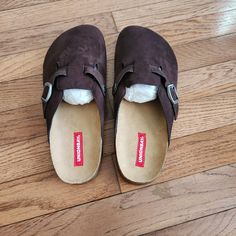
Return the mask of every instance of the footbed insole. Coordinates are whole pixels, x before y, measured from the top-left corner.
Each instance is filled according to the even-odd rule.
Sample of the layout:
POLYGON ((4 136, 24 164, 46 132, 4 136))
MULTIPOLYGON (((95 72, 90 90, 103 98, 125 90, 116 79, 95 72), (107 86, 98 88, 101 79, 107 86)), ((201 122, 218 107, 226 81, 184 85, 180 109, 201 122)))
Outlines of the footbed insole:
POLYGON ((50 147, 53 164, 58 175, 64 182, 71 183, 84 183, 95 177, 98 170, 101 158, 102 147, 100 119, 99 112, 96 104, 94 101, 85 105, 72 105, 62 102, 59 106, 53 118, 50 133, 50 147))
POLYGON ((119 107, 117 123, 116 145, 117 161, 122 174, 129 180, 136 183, 146 183, 151 181, 156 178, 162 167, 168 145, 167 124, 159 101, 154 101, 142 103, 129 102, 123 99, 119 107))

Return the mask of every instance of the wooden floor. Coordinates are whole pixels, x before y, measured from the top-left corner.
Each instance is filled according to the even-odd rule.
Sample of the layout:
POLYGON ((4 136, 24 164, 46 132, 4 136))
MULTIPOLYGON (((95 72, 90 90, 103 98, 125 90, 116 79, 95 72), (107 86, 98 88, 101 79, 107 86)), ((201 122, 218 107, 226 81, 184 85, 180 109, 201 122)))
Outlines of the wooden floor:
POLYGON ((236 235, 236 0, 230 0, 109 0, 10 0, 6 1, 0 0, 0 164, 0 236, 23 235, 74 235, 89 236, 116 235, 183 236, 188 235, 192 236, 236 235), (108 87, 107 110, 105 126, 105 143, 102 167, 97 178, 87 184, 74 186, 62 183, 57 177, 52 166, 47 139, 45 122, 43 118, 40 98, 42 90, 42 65, 46 50, 57 36, 71 27, 85 23, 97 25, 104 32, 108 54, 108 87), (119 32, 127 25, 139 25, 148 27, 161 34, 170 42, 177 56, 179 67, 179 81, 178 88, 181 100, 179 118, 174 125, 172 141, 162 173, 156 181, 146 186, 131 185, 122 178, 116 168, 113 142, 114 136, 114 121, 111 88, 113 81, 114 47, 119 32))

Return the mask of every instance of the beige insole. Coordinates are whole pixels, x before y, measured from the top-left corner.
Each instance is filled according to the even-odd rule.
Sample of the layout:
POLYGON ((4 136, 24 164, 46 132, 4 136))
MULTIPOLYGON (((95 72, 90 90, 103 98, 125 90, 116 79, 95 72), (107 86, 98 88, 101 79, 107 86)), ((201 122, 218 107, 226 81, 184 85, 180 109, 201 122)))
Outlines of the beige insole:
POLYGON ((53 164, 58 176, 66 183, 77 184, 86 182, 96 176, 100 164, 102 149, 101 128, 99 112, 95 101, 85 105, 72 105, 62 102, 59 106, 53 118, 50 133, 50 147, 53 164), (78 151, 77 145, 74 140, 78 132, 82 132, 82 149, 79 146, 80 153, 83 157, 83 165, 78 166, 78 165, 74 163, 76 158, 75 150, 78 151))
POLYGON ((168 144, 167 124, 159 101, 153 101, 145 103, 141 103, 129 102, 123 99, 119 108, 117 122, 116 145, 116 149, 117 159, 120 170, 124 177, 133 182, 138 183, 148 183, 155 179, 159 173, 163 164, 168 144), (146 135, 146 149, 141 149, 141 162, 142 166, 136 164, 139 159, 140 146, 138 146, 138 141, 140 145, 139 133, 146 135), (144 154, 146 158, 142 158, 144 154))

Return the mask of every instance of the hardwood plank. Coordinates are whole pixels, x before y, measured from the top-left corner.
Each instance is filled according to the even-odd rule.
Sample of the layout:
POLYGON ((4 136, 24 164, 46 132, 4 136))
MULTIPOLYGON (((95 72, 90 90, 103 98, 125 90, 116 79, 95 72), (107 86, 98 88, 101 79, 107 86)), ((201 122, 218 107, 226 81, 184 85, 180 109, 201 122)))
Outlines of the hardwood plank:
POLYGON ((40 103, 40 96, 41 98, 43 88, 42 75, 36 75, 34 76, 28 77, 16 80, 13 80, 5 82, 0 83, 0 99, 2 102, 0 109, 0 112, 19 108, 38 104, 40 103))
POLYGON ((0 57, 0 71, 1 75, 0 82, 8 81, 12 80, 21 79, 27 77, 33 76, 34 75, 38 75, 42 74, 42 69, 43 61, 47 51, 47 48, 43 48, 45 49, 40 49, 11 55, 2 57, 0 57))
MULTIPOLYGON (((0 41, 0 56, 4 56, 21 52, 28 51, 45 47, 49 47, 52 41, 65 30, 80 24, 92 24, 99 27, 105 35, 114 34, 117 32, 114 22, 110 13, 103 13, 90 16, 87 16, 66 21, 62 21, 23 29, 8 31, 2 33, 0 41)), ((236 10, 229 11, 194 17, 189 19, 171 22, 165 24, 161 24, 151 27, 155 31, 159 33, 169 41, 172 46, 179 44, 187 43, 213 37, 221 36, 225 34, 231 34, 236 32, 235 19, 236 21, 236 10)), ((116 39, 118 35, 114 35, 107 38, 108 45, 111 45, 111 52, 113 52, 115 47, 116 39)), ((141 21, 139 25, 143 25, 141 21)))
POLYGON ((179 71, 185 71, 202 67, 232 60, 236 59, 235 54, 236 56, 236 42, 235 38, 236 34, 231 34, 233 35, 228 35, 220 37, 208 39, 180 45, 174 46, 173 48, 177 57, 179 67, 179 71), (229 50, 224 50, 226 49, 226 45, 229 50))
POLYGON ((115 153, 114 144, 114 120, 108 120, 110 121, 106 121, 104 127, 104 139, 103 152, 103 156, 110 156, 110 155, 115 153))
MULTIPOLYGON (((46 129, 46 125, 45 121, 43 117, 42 106, 41 104, 37 104, 31 106, 19 108, 20 109, 15 109, 3 112, 0 113, 0 118, 1 122, 0 131, 1 134, 0 139, 0 146, 6 145, 34 138, 35 137, 43 136, 47 133, 46 129)), ((109 121, 106 114, 105 128, 104 129, 106 133, 103 135, 107 135, 110 137, 111 132, 110 130, 113 124, 113 120, 109 121)), ((109 109, 112 112, 109 107, 106 111, 109 109)))
MULTIPOLYGON (((176 225, 184 227, 185 222, 218 213, 236 207, 236 176, 235 172, 236 164, 236 138, 236 82, 235 78, 236 50, 236 2, 232 0, 223 1, 217 0, 205 0, 198 2, 187 0, 149 0, 105 1, 101 4, 94 0, 57 0, 37 0, 33 2, 29 0, 21 3, 17 0, 12 0, 0 7, 1 36, 0 43, 0 98, 2 102, 0 109, 0 150, 0 235, 77 235, 79 228, 81 235, 138 235, 176 225), (117 30, 111 11, 119 16, 117 24, 120 31, 128 22, 150 27, 167 38, 177 55, 180 71, 178 88, 181 100, 180 115, 174 126, 172 142, 165 165, 158 179, 148 186, 140 186, 129 184, 116 173, 111 156, 114 160, 114 126, 111 89, 109 89, 106 104, 105 141, 102 168, 97 178, 85 185, 75 186, 64 184, 57 177, 52 166, 40 101, 42 89, 42 64, 47 49, 54 38, 65 30, 76 25, 86 23, 98 25, 105 35, 108 54, 108 87, 111 88, 113 82, 114 50, 117 37, 117 30), (121 193, 125 193, 113 197, 109 197, 121 193), (7 7, 3 12, 1 7, 7 7)), ((227 217, 226 224, 222 224, 219 230, 226 226, 226 232, 231 232, 232 227, 227 227, 231 217, 227 217)), ((217 224, 223 216, 219 217, 211 224, 217 224)), ((197 228, 210 231, 210 227, 197 228)))
MULTIPOLYGON (((39 136, 33 137, 23 138, 19 137, 4 145, 1 145, 0 160, 0 183, 17 179, 35 174, 41 173, 47 171, 54 169, 51 162, 49 147, 47 137, 45 134, 45 127, 43 127, 42 134, 34 134, 39 136), (23 139, 25 141, 19 141, 23 139)), ((104 129, 104 135, 103 158, 107 157, 114 153, 114 145, 112 140, 114 139, 114 135, 113 131, 114 127, 113 121, 106 121, 104 129)), ((27 135, 25 132, 23 135, 27 135)))
MULTIPOLYGON (((236 70, 235 71, 236 64, 236 60, 231 60, 233 61, 229 61, 221 63, 208 66, 186 71, 180 72, 178 76, 179 77, 178 84, 178 91, 181 98, 181 102, 184 101, 204 97, 220 93, 224 90, 224 92, 234 90, 236 89, 236 82, 235 78, 236 70)), ((113 80, 108 80, 107 84, 108 88, 112 88, 113 84, 113 80)), ((114 77, 114 73, 110 70, 108 73, 110 77, 114 77)))
MULTIPOLYGON (((28 77, 19 79, 18 79, 2 82, 0 82, 0 99, 2 103, 0 107, 0 112, 19 108, 38 104, 40 103, 43 88, 42 79, 42 75, 36 75, 28 77)), ((110 105, 106 105, 106 114, 108 119, 112 119, 112 114, 110 109, 110 105)), ((107 81, 108 85, 113 83, 112 81, 113 77, 108 76, 107 81)), ((111 65, 111 61, 108 61, 108 66, 110 69, 111 65)), ((107 96, 107 101, 109 104, 109 99, 107 96)), ((111 73, 111 71, 107 73, 111 73)))
MULTIPOLYGON (((42 115, 41 104, 31 106, 4 112, 0 113, 2 124, 0 128, 1 133, 0 142, 1 148, 3 151, 1 153, 1 181, 8 181, 14 178, 31 174, 45 171, 46 161, 42 166, 38 166, 38 162, 41 158, 42 155, 48 155, 48 147, 46 144, 46 127, 42 115), (36 166, 28 173, 28 167, 31 169, 32 164, 36 166), (30 162, 30 165, 25 165, 26 161, 30 162), (24 172, 19 166, 25 167, 24 172), (15 165, 11 164, 15 161, 15 165)), ((208 97, 197 100, 193 103, 192 101, 187 102, 183 102, 183 106, 182 119, 180 115, 180 125, 176 124, 173 131, 173 138, 180 137, 198 132, 212 129, 226 125, 226 124, 235 123, 235 95, 235 91, 231 91, 217 96, 208 97), (209 111, 209 107, 213 104, 212 101, 216 103, 213 110, 209 111), (192 107, 195 109, 192 113, 190 109, 192 107), (198 112, 196 112, 196 107, 198 108, 198 112)), ((105 121, 104 152, 104 156, 114 154, 114 145, 112 141, 114 138, 114 120, 105 121)), ((199 137, 194 135, 192 136, 188 136, 183 139, 184 144, 189 140, 190 144, 194 141, 189 137, 199 137)), ((123 189, 130 188, 128 183, 124 183, 123 189)), ((222 164, 222 160, 220 159, 214 165, 222 164)), ((212 167, 213 164, 207 159, 207 163, 212 167)), ((232 150, 226 144, 225 146, 226 150, 232 150)), ((195 158, 199 153, 199 147, 197 146, 197 152, 195 158)), ((226 162, 231 160, 222 156, 226 162)), ((203 166, 207 166, 204 161, 199 168, 203 166)), ((202 152, 202 156, 205 158, 206 153, 202 152)), ((221 128, 219 132, 223 132, 225 128, 221 128)), ((230 141, 234 141, 233 137, 230 136, 230 141)), ((189 173, 189 168, 182 169, 185 170, 189 173)), ((182 173, 180 170, 181 175, 186 175, 186 172, 182 173)), ((226 138, 228 138, 228 134, 225 130, 226 138)), ((204 132, 204 141, 207 139, 204 132)), ((180 157, 185 157, 184 152, 180 157)), ((217 149, 216 152, 220 152, 221 149, 217 149)), ((218 144, 215 146, 223 148, 218 144)), ((188 151, 191 153, 193 147, 188 151)), ((51 165, 47 166, 50 170, 51 165)), ((178 171, 176 170, 171 173, 175 173, 178 171)), ((172 178, 176 177, 175 175, 170 177, 172 178)), ((211 132, 215 133, 215 129, 211 132)), ((183 144, 183 149, 179 150, 185 150, 183 144)), ((219 158, 215 153, 215 157, 219 158)), ((165 175, 169 177, 171 175, 165 175)))
POLYGON ((228 11, 236 8, 236 2, 232 0, 227 1, 215 0, 192 1, 190 0, 174 0, 172 1, 165 1, 159 2, 155 4, 142 6, 143 7, 137 7, 116 11, 113 10, 113 15, 117 26, 119 31, 128 25, 139 25, 140 23, 144 26, 153 26, 157 24, 164 24, 164 23, 187 19, 193 17, 222 12, 228 11))
MULTIPOLYGON (((33 112, 33 108, 41 110, 41 106, 33 106, 31 107, 27 107, 20 110, 17 118, 15 118, 16 111, 12 112, 6 112, 4 118, 5 121, 1 127, 1 136, 0 140, 1 145, 0 171, 1 181, 3 182, 29 175, 34 173, 38 173, 51 169, 51 166, 46 135, 46 128, 41 113, 33 112), (48 159, 48 162, 46 161, 40 165, 38 163, 41 157, 47 155, 48 159), (25 120, 27 122, 21 122, 21 120, 25 120), (27 161, 30 165, 26 165, 27 161)), ((167 171, 164 167, 164 176, 166 176, 167 180, 197 172, 228 163, 236 160, 231 154, 234 150, 232 145, 235 143, 235 139, 231 131, 235 133, 235 124, 226 128, 224 127, 219 129, 193 135, 178 139, 174 139, 170 149, 167 155, 167 171), (210 155, 206 157, 207 154, 206 149, 212 142, 214 158, 210 155), (215 140, 222 135, 223 132, 225 136, 225 142, 218 138, 221 142, 214 145, 215 140), (190 148, 188 152, 185 150, 186 142, 190 148), (189 155, 187 163, 185 161, 186 155, 189 155), (169 159, 175 162, 168 164, 169 159), (189 159, 190 157, 194 158, 190 163, 189 159), (221 156, 221 150, 223 150, 224 155, 221 156), (210 137, 214 140, 206 142, 206 140, 211 140, 210 137), (180 154, 176 155, 177 150, 180 154), (180 163, 180 165, 176 165, 176 163, 180 163), (200 148, 203 148, 201 153, 200 148), (207 146, 205 147, 204 142, 207 146)), ((104 157, 114 153, 114 144, 112 140, 114 140, 114 120, 105 121, 104 152, 104 157)), ((121 187, 124 192, 137 187, 125 182, 121 179, 121 187)), ((203 120, 195 123, 199 125, 194 132, 198 132, 202 127, 203 120)), ((204 126, 206 130, 211 128, 212 124, 204 126)), ((161 175, 157 181, 165 181, 161 175)), ((211 119, 213 126, 216 121, 215 119, 211 119)), ((221 113, 221 109, 219 109, 219 116, 221 113)), ((186 131, 183 129, 183 135, 186 131)))
POLYGON ((104 158, 102 162, 101 168, 97 177, 88 183, 81 185, 71 185, 63 183, 56 175, 54 171, 50 171, 42 174, 36 175, 2 184, 0 188, 0 226, 23 220, 64 209, 70 207, 85 203, 117 194, 119 193, 119 187, 111 158, 104 158))
POLYGON ((123 9, 136 6, 141 6, 147 4, 151 4, 156 2, 156 0, 131 0, 127 1, 119 0, 106 0, 101 3, 103 4, 97 4, 97 0, 79 0, 81 1, 73 0, 64 0, 62 1, 54 2, 32 6, 21 8, 4 11, 0 12, 0 19, 1 25, 0 32, 8 31, 13 30, 31 27, 39 25, 48 24, 55 22, 61 21, 63 18, 63 21, 71 20, 75 18, 97 14, 105 12, 109 12, 123 9))
MULTIPOLYGON (((235 135, 236 129, 236 124, 204 132, 198 133, 188 136, 172 140, 170 147, 167 153, 166 159, 162 170, 160 174, 156 180, 148 185, 151 185, 194 174, 211 169, 236 162, 236 155, 234 154, 236 150, 236 139, 235 135)), ((120 185, 122 192, 125 192, 144 187, 139 185, 135 185, 128 182, 119 174, 119 179, 120 185)))
POLYGON ((222 212, 185 223, 158 231, 146 234, 143 236, 170 236, 174 235, 176 236, 189 235, 193 236, 202 235, 207 235, 211 236, 218 235, 225 235, 232 236, 236 234, 236 210, 234 207, 233 209, 222 212))
MULTIPOLYGON (((173 140, 170 151, 168 152, 167 159, 164 169, 161 175, 158 179, 158 182, 160 182, 176 178, 205 170, 207 169, 234 162, 236 161, 236 156, 231 153, 235 153, 236 141, 235 136, 236 126, 234 125, 226 128, 222 128, 208 132, 190 136, 179 139, 173 140)), ((46 137, 40 137, 29 141, 17 143, 8 147, 7 150, 2 149, 3 156, 0 159, 2 160, 0 174, 1 172, 1 181, 4 181, 22 177, 25 175, 31 174, 51 169, 51 164, 46 141, 46 137)), ((121 182, 122 191, 128 191, 135 188, 129 186, 126 181, 124 186, 121 182)), ((107 140, 105 143, 109 143, 107 140)))
MULTIPOLYGON (((44 58, 48 49, 49 48, 42 48, 44 49, 39 49, 11 55, 0 57, 0 69, 1 75, 0 82, 2 82, 20 79, 37 75, 42 75, 44 58)), ((114 56, 114 50, 113 45, 115 41, 115 39, 114 35, 105 36, 107 53, 108 60, 108 64, 112 62, 109 62, 109 58, 113 58, 114 56)), ((109 80, 114 78, 108 78, 108 80, 109 80)))
POLYGON ((48 171, 53 169, 53 167, 50 155, 49 147, 46 135, 33 138, 24 141, 16 142, 12 144, 1 146, 0 159, 0 184, 5 182, 10 181, 32 175, 48 171))
MULTIPOLYGON (((98 14, 66 21, 62 21, 18 30, 3 32, 0 42, 0 56, 36 49, 44 47, 48 47, 53 40, 66 29, 73 27, 80 24, 92 24, 96 25, 102 30, 104 34, 111 34, 116 33, 116 28, 110 13, 105 13, 103 14, 98 14)), ((159 32, 162 35, 173 45, 181 43, 191 42, 209 37, 232 33, 236 31, 235 22, 235 10, 200 16, 189 19, 172 22, 165 24, 155 25, 152 29, 159 32)), ((140 22, 141 26, 142 22, 140 22)))
MULTIPOLYGON (((13 80, 6 82, 4 82, 0 83, 0 100, 2 101, 2 105, 0 108, 0 112, 16 109, 33 105, 38 105, 40 101, 40 99, 42 92, 42 77, 41 75, 37 75, 35 76, 29 77, 18 80, 13 80)), ((113 118, 113 115, 111 110, 110 103, 108 97, 105 99, 107 100, 106 111, 106 118, 109 120, 113 118)))
MULTIPOLYGON (((195 69, 181 72, 179 73, 178 88, 178 92, 181 99, 181 103, 195 99, 203 98, 204 97, 218 94, 224 92, 231 91, 236 89, 236 83, 235 76, 236 72, 235 70, 236 64, 236 60, 231 60, 233 61, 229 61, 221 63, 208 66, 195 69)), ((113 81, 108 79, 108 92, 112 98, 112 93, 111 89, 113 85, 113 81)), ((113 65, 109 65, 110 69, 108 71, 109 77, 114 77, 113 65)), ((112 105, 113 107, 113 100, 112 105)))
POLYGON ((107 94, 110 100, 110 104, 113 115, 114 119, 115 118, 114 111, 114 103, 112 91, 112 88, 108 88, 107 90, 107 94))
POLYGON ((17 0, 7 0, 9 1, 4 1, 4 4, 1 4, 0 7, 0 11, 2 11, 12 9, 19 8, 23 7, 36 5, 44 3, 59 1, 60 0, 23 0, 25 1, 17 0))
POLYGON ((181 98, 181 102, 188 101, 204 97, 218 94, 224 92, 231 91, 236 89, 236 81, 235 77, 236 71, 236 60, 231 61, 226 62, 191 70, 182 72, 179 73, 178 88, 179 94, 181 98))
MULTIPOLYGON (((81 235, 138 235, 170 226, 174 224, 178 224, 201 217, 216 213, 236 207, 236 180, 235 165, 230 166, 225 166, 220 168, 175 180, 112 197, 91 203, 36 218, 27 221, 21 222, 0 228, 0 233, 4 235, 13 235, 17 234, 32 235, 56 235, 78 235, 78 228, 81 235)), ((2 213, 3 217, 6 214, 2 213)))
POLYGON ((235 111, 236 103, 236 90, 207 97, 205 97, 180 103, 180 107, 179 116, 177 120, 174 124, 172 134, 172 138, 176 138, 186 136, 197 132, 201 132, 213 129, 232 124, 236 123, 236 109, 235 111))
MULTIPOLYGON (((203 15, 194 17, 183 20, 176 21, 163 24, 159 24, 151 27, 151 29, 163 36, 171 45, 177 45, 197 41, 209 38, 219 37, 220 36, 235 33, 236 31, 236 10, 229 10, 231 11, 219 12, 213 14, 203 15)), ((142 17, 139 24, 142 25, 142 17)))
POLYGON ((0 118, 1 122, 0 131, 1 134, 0 139, 0 146, 1 146, 31 139, 37 137, 41 136, 46 135, 46 125, 45 121, 43 117, 42 104, 32 105, 33 106, 24 107, 19 109, 15 109, 3 112, 0 113, 0 118))
MULTIPOLYGON (((223 36, 216 38, 203 40, 181 45, 177 45, 173 47, 174 50, 177 56, 179 67, 179 72, 184 71, 206 66, 224 62, 236 59, 236 33, 231 35, 223 36), (220 50, 220 48, 225 48, 225 44, 231 50, 220 50)), ((0 82, 8 81, 42 74, 42 64, 47 50, 48 49, 44 48, 12 55, 0 57, 0 71, 1 75, 0 82)), ((108 35, 106 40, 108 55, 108 86, 111 87, 113 80, 114 48, 116 37, 116 35, 108 35)))
POLYGON ((114 82, 114 59, 110 60, 109 60, 107 64, 107 87, 108 89, 112 87, 114 82))
MULTIPOLYGON (((107 56, 107 58, 110 62, 110 60, 114 60, 115 54, 115 47, 118 35, 119 34, 111 34, 113 35, 109 35, 105 36, 106 48, 107 56)), ((111 78, 112 80, 114 79, 112 78, 111 78)), ((109 78, 108 79, 109 81, 109 78)))
MULTIPOLYGON (((236 114, 235 110, 236 102, 236 95, 235 90, 215 95, 215 94, 208 97, 204 97, 196 99, 191 99, 180 103, 180 112, 178 120, 174 123, 172 138, 176 138, 181 137, 195 133, 217 128, 235 123, 236 119, 236 114)), ((31 106, 5 111, 0 113, 0 118, 2 122, 2 126, 0 128, 1 134, 0 141, 0 145, 12 143, 34 137, 41 136, 46 134, 46 130, 42 114, 41 104, 37 104, 31 106)), ((113 116, 112 111, 109 107, 107 110, 110 114, 110 119, 113 116)))
POLYGON ((83 24, 89 24, 97 26, 101 30, 104 35, 107 35, 117 33, 116 27, 113 20, 111 13, 104 13, 72 19, 67 21, 62 19, 58 22, 31 27, 27 28, 8 31, 1 33, 0 46, 0 56, 3 56, 31 50, 49 47, 53 41, 57 37, 62 33, 67 30, 73 27, 83 24))
MULTIPOLYGON (((32 137, 26 138, 22 140, 18 137, 9 144, 1 145, 0 160, 0 183, 1 183, 40 173, 51 170, 53 169, 49 148, 47 136, 43 132, 42 136, 32 137)), ((114 135, 113 131, 114 127, 113 121, 106 121, 104 129, 104 136, 103 157, 106 158, 112 154, 114 154, 114 145, 112 141, 114 139, 114 135)))

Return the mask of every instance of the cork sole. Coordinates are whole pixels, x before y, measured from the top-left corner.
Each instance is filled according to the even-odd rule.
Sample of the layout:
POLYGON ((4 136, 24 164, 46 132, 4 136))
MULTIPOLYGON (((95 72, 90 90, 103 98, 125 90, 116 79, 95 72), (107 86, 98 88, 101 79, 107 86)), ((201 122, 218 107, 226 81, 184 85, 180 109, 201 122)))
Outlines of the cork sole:
POLYGON ((100 164, 102 151, 101 130, 100 118, 98 109, 95 101, 85 105, 79 105, 75 106, 62 102, 59 106, 53 118, 50 134, 50 148, 53 164, 57 174, 62 181, 72 184, 79 184, 87 182, 96 176, 100 164), (76 132, 82 132, 83 140, 82 146, 83 164, 82 166, 75 166, 74 162, 76 157, 75 151, 74 134, 76 132))
POLYGON ((117 118, 116 145, 117 162, 120 170, 123 176, 130 181, 136 183, 147 183, 153 181, 157 176, 162 168, 168 144, 167 124, 159 101, 153 101, 141 104, 139 103, 129 102, 123 99, 120 105, 117 118), (138 133, 146 134, 146 143, 144 163, 143 167, 136 165, 139 160, 138 133))

